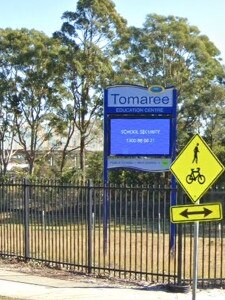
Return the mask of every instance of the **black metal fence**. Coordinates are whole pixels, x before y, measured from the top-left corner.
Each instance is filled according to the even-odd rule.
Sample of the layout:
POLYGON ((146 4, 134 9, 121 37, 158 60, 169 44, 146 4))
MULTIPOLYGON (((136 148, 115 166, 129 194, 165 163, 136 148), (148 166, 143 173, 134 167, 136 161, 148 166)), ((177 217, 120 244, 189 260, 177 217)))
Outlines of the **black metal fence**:
MULTIPOLYGON (((100 185, 63 184, 47 181, 31 182, 25 181, 3 182, 0 187, 0 252, 3 257, 15 256, 26 260, 30 259, 40 261, 53 266, 63 266, 75 271, 87 272, 106 276, 154 282, 191 283, 192 278, 193 252, 193 223, 176 226, 176 239, 172 249, 170 244, 172 235, 169 212, 171 189, 165 186, 110 186, 106 188, 100 185), (107 202, 103 199, 107 194, 107 202)), ((224 286, 225 280, 225 246, 224 242, 225 234, 224 221, 200 223, 199 248, 198 260, 199 264, 198 274, 199 286, 224 286)), ((211 190, 201 202, 224 202, 225 192, 221 190, 211 190)), ((179 203, 188 202, 184 195, 180 194, 178 198, 179 203)))

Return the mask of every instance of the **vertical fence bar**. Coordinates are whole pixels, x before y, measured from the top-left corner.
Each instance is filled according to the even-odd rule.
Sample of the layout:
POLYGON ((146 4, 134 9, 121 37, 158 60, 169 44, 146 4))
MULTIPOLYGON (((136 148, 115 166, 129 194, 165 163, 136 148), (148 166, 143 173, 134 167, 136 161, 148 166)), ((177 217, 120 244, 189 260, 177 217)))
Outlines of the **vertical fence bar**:
POLYGON ((166 245, 165 236, 166 230, 165 226, 166 212, 166 197, 167 193, 166 189, 166 185, 164 185, 164 190, 162 192, 163 197, 162 208, 162 237, 163 241, 162 262, 162 281, 164 284, 165 280, 165 270, 166 272, 165 261, 166 245))
POLYGON ((144 201, 143 197, 144 191, 143 185, 142 188, 140 192, 140 223, 140 274, 141 272, 140 278, 142 281, 143 273, 143 250, 144 252, 143 245, 143 231, 144 226, 143 224, 144 214, 143 209, 144 211, 144 201))
POLYGON ((25 259, 26 261, 28 260, 30 256, 29 241, 29 199, 30 185, 28 180, 26 179, 24 179, 24 247, 25 245, 24 252, 25 259))
MULTIPOLYGON (((178 224, 177 227, 178 232, 178 236, 177 257, 177 278, 178 284, 181 284, 182 280, 182 250, 182 240, 183 234, 182 232, 183 226, 182 224, 178 224)), ((183 199, 184 195, 182 191, 181 193, 179 189, 178 190, 178 201, 182 202, 179 204, 183 204, 183 199), (179 199, 180 197, 181 201, 179 199)))
POLYGON ((111 232, 112 228, 112 223, 111 225, 112 219, 112 194, 114 194, 114 188, 110 183, 109 203, 109 223, 108 228, 109 232, 108 237, 108 263, 109 271, 109 275, 111 275, 111 271, 109 266, 111 266, 111 253, 112 249, 111 245, 112 246, 111 242, 112 236, 111 232))
POLYGON ((223 264, 224 258, 222 254, 224 249, 223 240, 224 242, 223 236, 224 238, 224 229, 223 231, 224 227, 222 221, 221 224, 221 239, 220 237, 221 241, 221 250, 220 263, 221 267, 220 268, 220 284, 222 284, 223 280, 222 281, 223 275, 223 269, 224 271, 223 264))
POLYGON ((211 227, 211 223, 209 223, 208 230, 208 275, 207 275, 209 279, 211 276, 211 269, 210 262, 212 258, 211 257, 211 246, 212 242, 211 235, 211 229, 212 231, 211 227))
POLYGON ((145 280, 148 281, 149 264, 149 218, 150 220, 149 213, 149 205, 150 191, 150 187, 148 186, 146 190, 146 251, 145 249, 146 253, 146 262, 145 260, 146 268, 146 275, 145 280))
POLYGON ((152 210, 151 219, 152 217, 151 223, 152 221, 151 230, 151 281, 154 281, 154 277, 153 274, 156 273, 155 270, 155 259, 154 246, 155 240, 154 236, 155 226, 155 206, 156 200, 155 202, 156 195, 155 191, 156 191, 155 185, 153 186, 152 195, 152 210))
MULTIPOLYGON (((95 196, 99 194, 96 191, 96 189, 93 190, 94 193, 92 207, 92 222, 93 234, 92 232, 93 245, 92 250, 93 248, 92 257, 92 265, 94 268, 95 271, 96 269, 95 270, 96 265, 96 247, 98 247, 97 237, 96 230, 96 220, 98 216, 97 214, 96 207, 98 204, 97 199, 101 197, 97 197, 95 196)), ((98 192, 101 193, 101 191, 98 192)))
POLYGON ((125 200, 124 213, 125 217, 124 222, 124 269, 125 271, 124 276, 126 280, 127 275, 127 271, 126 273, 127 267, 127 205, 128 199, 127 190, 124 191, 125 200))
POLYGON ((214 256, 214 264, 215 262, 214 271, 214 285, 216 285, 217 271, 217 241, 218 243, 217 238, 217 224, 214 224, 214 231, 215 235, 214 239, 215 239, 214 256))
POLYGON ((119 201, 119 219, 118 221, 119 225, 118 232, 119 230, 118 234, 119 234, 118 242, 119 248, 118 246, 119 262, 119 278, 121 278, 121 274, 122 264, 121 266, 122 260, 122 250, 121 235, 121 231, 122 215, 122 199, 124 194, 125 188, 124 188, 120 194, 119 201))
POLYGON ((138 190, 135 190, 135 250, 134 248, 135 254, 134 253, 135 257, 135 280, 139 279, 138 278, 137 276, 138 270, 138 266, 137 268, 138 262, 138 253, 137 255, 138 251, 138 202, 139 204, 138 199, 138 190))
POLYGON ((16 193, 17 191, 17 195, 20 195, 18 199, 16 196, 17 199, 15 209, 16 207, 16 211, 17 219, 19 224, 18 224, 19 226, 17 230, 17 238, 19 242, 18 252, 20 256, 23 256, 24 252, 23 247, 24 243, 23 242, 23 209, 20 208, 21 200, 23 203, 23 196, 24 198, 23 191, 23 187, 24 183, 23 181, 19 181, 19 185, 15 185, 17 186, 16 193))
MULTIPOLYGON (((105 260, 105 256, 106 252, 104 252, 106 249, 103 244, 104 244, 104 229, 108 230, 106 229, 108 228, 104 228, 104 224, 103 226, 103 231, 102 228, 102 223, 103 225, 104 223, 104 200, 103 203, 101 201, 99 197, 98 206, 98 212, 97 210, 98 218, 98 225, 97 223, 98 230, 98 234, 97 232, 98 238, 98 245, 99 249, 101 249, 101 245, 103 245, 103 254, 100 250, 98 251, 99 253, 98 258, 99 266, 103 265, 102 264, 102 259, 103 261, 105 260), (103 235, 103 240, 102 237, 102 233, 103 235)), ((107 185, 107 193, 110 192, 110 185, 107 185)), ((98 272, 99 276, 101 274, 101 270, 99 267, 98 272)), ((105 187, 104 188, 105 190, 105 187)))
POLYGON ((132 189, 131 188, 130 197, 130 210, 129 215, 130 213, 129 224, 129 237, 130 235, 129 244, 129 251, 130 255, 129 264, 129 268, 130 272, 129 277, 131 280, 131 272, 133 265, 132 261, 132 257, 131 252, 133 255, 133 237, 132 239, 133 235, 133 197, 134 193, 132 189))
POLYGON ((92 238, 93 240, 92 231, 92 210, 93 198, 93 184, 92 180, 89 180, 88 183, 88 273, 90 274, 92 271, 92 238))
MULTIPOLYGON (((157 201, 157 218, 158 222, 157 227, 156 233, 157 231, 157 254, 156 252, 157 258, 157 274, 161 273, 160 272, 160 261, 161 263, 160 256, 160 250, 159 252, 161 245, 161 227, 160 222, 161 224, 160 208, 160 204, 161 198, 160 200, 161 194, 161 187, 159 183, 157 189, 158 189, 157 194, 158 194, 157 201)), ((157 282, 159 279, 159 275, 157 275, 157 282)))

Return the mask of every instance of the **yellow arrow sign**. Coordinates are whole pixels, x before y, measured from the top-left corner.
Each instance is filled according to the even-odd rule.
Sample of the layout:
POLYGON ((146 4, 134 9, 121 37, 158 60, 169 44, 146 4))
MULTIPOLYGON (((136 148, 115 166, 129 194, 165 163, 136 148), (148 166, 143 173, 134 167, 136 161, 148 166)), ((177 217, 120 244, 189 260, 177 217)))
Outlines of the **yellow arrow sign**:
POLYGON ((189 205, 173 206, 170 208, 170 212, 171 222, 174 223, 183 223, 199 221, 212 221, 221 220, 222 218, 222 207, 221 203, 216 203, 208 204, 208 203, 204 205, 189 205))
POLYGON ((179 182, 192 201, 195 202, 200 199, 203 195, 208 189, 217 179, 221 175, 224 170, 224 167, 208 146, 205 142, 199 135, 195 135, 181 152, 176 159, 172 164, 170 168, 171 171, 179 182))

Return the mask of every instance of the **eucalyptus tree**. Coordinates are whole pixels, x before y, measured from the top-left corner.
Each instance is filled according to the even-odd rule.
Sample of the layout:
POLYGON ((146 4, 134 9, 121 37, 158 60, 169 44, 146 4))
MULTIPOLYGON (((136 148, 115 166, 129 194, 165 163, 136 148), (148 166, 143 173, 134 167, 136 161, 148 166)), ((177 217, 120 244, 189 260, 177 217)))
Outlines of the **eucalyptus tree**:
POLYGON ((186 143, 185 139, 193 133, 192 129, 199 130, 202 126, 200 121, 207 101, 202 97, 204 93, 212 88, 212 84, 216 83, 218 78, 224 76, 223 69, 220 60, 220 53, 213 43, 209 40, 207 36, 201 34, 197 27, 189 25, 187 19, 173 16, 162 16, 154 14, 147 15, 147 16, 142 28, 131 27, 129 43, 125 40, 123 44, 123 52, 118 51, 117 70, 125 80, 134 83, 150 86, 155 84, 159 84, 163 86, 175 86, 179 92, 179 98, 178 109, 179 107, 178 120, 179 136, 180 144, 186 143))
POLYGON ((11 97, 9 90, 10 90, 11 84, 7 79, 7 74, 6 76, 5 71, 4 64, 2 58, 1 43, 0 45, 0 173, 2 176, 6 175, 9 163, 14 152, 13 150, 14 146, 14 138, 15 134, 14 121, 15 117, 10 111, 6 99, 11 97))
POLYGON ((33 174, 35 164, 40 158, 40 150, 43 150, 44 144, 49 141, 53 133, 54 128, 51 124, 57 108, 61 103, 61 99, 64 89, 60 89, 61 83, 61 77, 58 71, 58 52, 60 48, 60 44, 56 41, 46 36, 44 33, 34 30, 23 29, 19 30, 8 29, 0 29, 0 71, 2 106, 12 117, 11 123, 16 142, 21 146, 24 152, 26 160, 29 165, 29 174, 33 174))
POLYGON ((204 134, 208 144, 213 151, 217 155, 225 162, 225 87, 222 85, 213 85, 211 89, 205 92, 203 96, 204 100, 207 104, 204 110, 202 123, 204 123, 205 130, 204 134))
POLYGON ((65 85, 73 100, 74 101, 68 103, 73 112, 70 116, 73 120, 76 128, 79 132, 80 137, 78 145, 80 153, 80 169, 84 171, 85 148, 87 143, 90 139, 90 134, 96 120, 102 113, 103 88, 110 83, 110 79, 112 75, 112 57, 109 55, 113 45, 126 30, 126 21, 116 12, 114 3, 110 0, 78 0, 77 5, 76 12, 66 11, 61 18, 64 20, 60 31, 54 33, 54 37, 61 40, 62 44, 68 48, 61 57, 64 62, 65 70, 65 85))

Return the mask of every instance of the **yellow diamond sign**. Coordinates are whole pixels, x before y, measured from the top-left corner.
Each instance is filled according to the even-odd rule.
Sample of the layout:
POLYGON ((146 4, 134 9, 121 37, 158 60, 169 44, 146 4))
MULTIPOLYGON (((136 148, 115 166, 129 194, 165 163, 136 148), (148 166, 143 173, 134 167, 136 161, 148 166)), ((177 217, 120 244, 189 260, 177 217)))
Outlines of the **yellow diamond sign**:
POLYGON ((224 170, 224 167, 208 146, 202 138, 198 134, 193 137, 171 165, 170 169, 178 181, 192 201, 195 202, 199 200, 208 189, 217 179, 221 175, 224 170))

